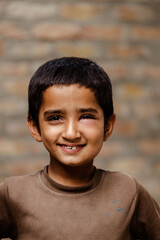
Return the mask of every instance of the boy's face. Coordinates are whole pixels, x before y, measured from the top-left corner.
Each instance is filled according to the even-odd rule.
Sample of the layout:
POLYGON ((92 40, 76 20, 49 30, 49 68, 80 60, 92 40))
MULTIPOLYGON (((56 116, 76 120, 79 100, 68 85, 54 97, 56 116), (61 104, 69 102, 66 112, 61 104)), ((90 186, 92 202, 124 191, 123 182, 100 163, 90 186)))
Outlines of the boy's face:
POLYGON ((104 126, 104 116, 102 108, 100 107, 94 94, 91 90, 82 86, 81 88, 77 83, 69 86, 57 85, 52 86, 45 90, 43 94, 42 102, 39 113, 39 118, 40 134, 32 122, 28 122, 33 137, 38 141, 42 141, 44 145, 50 154, 51 162, 57 161, 62 164, 68 166, 81 166, 87 164, 93 164, 93 160, 99 152, 103 143, 109 136, 111 134, 114 122, 114 117, 111 117, 107 126, 104 126))

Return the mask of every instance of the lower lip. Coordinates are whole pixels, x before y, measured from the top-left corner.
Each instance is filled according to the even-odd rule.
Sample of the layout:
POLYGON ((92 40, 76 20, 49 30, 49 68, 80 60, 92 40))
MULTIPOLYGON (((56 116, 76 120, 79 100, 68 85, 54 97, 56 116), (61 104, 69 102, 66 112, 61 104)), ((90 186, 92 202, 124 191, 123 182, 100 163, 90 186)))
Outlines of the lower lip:
POLYGON ((79 146, 75 149, 69 148, 64 147, 66 146, 60 145, 59 146, 63 151, 67 153, 72 154, 79 152, 84 146, 79 146))

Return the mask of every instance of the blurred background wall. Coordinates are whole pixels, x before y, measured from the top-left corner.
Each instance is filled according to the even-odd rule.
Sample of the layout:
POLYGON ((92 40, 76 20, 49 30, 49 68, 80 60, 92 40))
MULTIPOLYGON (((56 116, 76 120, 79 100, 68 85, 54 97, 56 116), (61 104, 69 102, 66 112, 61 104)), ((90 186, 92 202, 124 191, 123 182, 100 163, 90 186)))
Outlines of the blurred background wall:
POLYGON ((157 200, 160 204, 160 50, 160 0, 121 0, 94 0, 90 1, 66 0, 38 0, 23 0, 19 1, 13 0, 0 0, 0 7, 0 181, 9 176, 32 173, 42 168, 48 161, 48 156, 42 144, 35 142, 30 136, 26 125, 27 103, 27 86, 32 75, 39 65, 50 59, 65 56, 76 56, 90 58, 100 64, 107 72, 112 80, 115 106, 115 111, 117 115, 117 122, 113 135, 104 146, 96 161, 96 165, 106 169, 126 172, 133 175, 140 180, 143 184, 157 200))

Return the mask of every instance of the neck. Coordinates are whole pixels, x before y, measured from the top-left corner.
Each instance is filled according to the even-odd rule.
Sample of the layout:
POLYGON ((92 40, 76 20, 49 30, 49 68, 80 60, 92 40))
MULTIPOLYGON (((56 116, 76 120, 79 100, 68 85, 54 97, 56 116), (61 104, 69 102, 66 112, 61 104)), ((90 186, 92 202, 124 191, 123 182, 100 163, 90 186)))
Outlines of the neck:
POLYGON ((53 160, 51 160, 49 165, 48 172, 49 176, 56 182, 66 186, 76 187, 77 186, 82 186, 90 182, 91 179, 93 174, 94 170, 93 162, 82 166, 75 166, 77 167, 71 166, 67 166, 53 160))

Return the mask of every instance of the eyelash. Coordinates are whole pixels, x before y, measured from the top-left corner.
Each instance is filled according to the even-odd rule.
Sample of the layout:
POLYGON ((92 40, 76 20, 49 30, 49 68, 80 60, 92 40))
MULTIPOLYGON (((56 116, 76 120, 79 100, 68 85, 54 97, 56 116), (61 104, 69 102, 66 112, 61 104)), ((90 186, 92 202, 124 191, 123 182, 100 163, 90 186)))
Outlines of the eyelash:
MULTIPOLYGON (((62 117, 57 115, 53 116, 52 116, 48 118, 48 121, 56 121, 54 122, 62 120, 62 117)), ((86 115, 83 115, 79 118, 82 119, 97 119, 92 115, 84 114, 86 115)))
POLYGON ((48 118, 48 121, 58 121, 63 118, 60 116, 55 115, 57 116, 52 116, 48 118))
POLYGON ((84 114, 86 115, 82 115, 81 118, 82 119, 94 119, 96 118, 92 115, 84 114))

